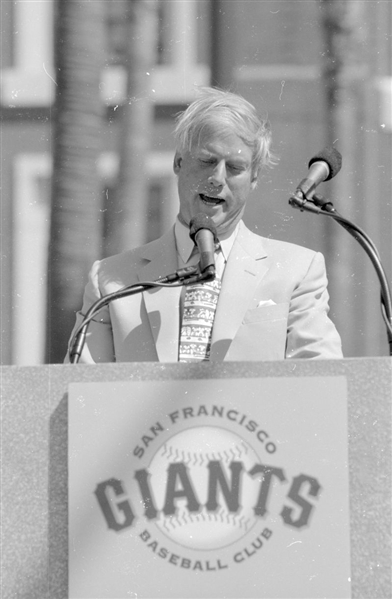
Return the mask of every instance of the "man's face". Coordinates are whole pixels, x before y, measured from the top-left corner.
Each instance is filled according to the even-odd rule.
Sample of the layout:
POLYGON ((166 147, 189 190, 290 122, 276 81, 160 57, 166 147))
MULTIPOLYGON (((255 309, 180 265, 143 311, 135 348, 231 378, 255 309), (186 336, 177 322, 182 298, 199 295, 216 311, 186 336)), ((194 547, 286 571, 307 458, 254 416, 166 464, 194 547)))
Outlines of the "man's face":
POLYGON ((252 150, 233 132, 218 132, 209 127, 204 129, 198 144, 193 146, 191 150, 176 153, 174 161, 174 171, 178 178, 178 188, 180 203, 180 215, 187 225, 196 214, 203 213, 211 217, 217 229, 218 236, 222 239, 230 235, 244 213, 246 202, 250 193, 256 185, 256 178, 252 173, 252 150))

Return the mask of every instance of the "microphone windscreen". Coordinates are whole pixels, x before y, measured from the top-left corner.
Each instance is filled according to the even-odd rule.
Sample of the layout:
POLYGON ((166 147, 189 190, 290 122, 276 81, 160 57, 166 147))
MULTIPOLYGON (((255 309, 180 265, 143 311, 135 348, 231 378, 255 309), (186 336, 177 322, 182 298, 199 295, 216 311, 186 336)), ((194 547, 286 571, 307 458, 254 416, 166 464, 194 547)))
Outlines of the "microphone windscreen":
POLYGON ((207 229, 211 231, 214 237, 214 242, 217 243, 218 241, 216 228, 212 218, 207 215, 203 213, 198 213, 190 222, 190 235, 191 239, 195 242, 195 237, 199 230, 203 229, 207 229))
POLYGON ((316 155, 309 160, 308 168, 310 168, 313 163, 317 162, 322 161, 326 162, 329 168, 329 172, 328 176, 325 181, 329 180, 336 176, 340 170, 342 165, 342 157, 340 153, 336 148, 332 147, 326 147, 316 155))

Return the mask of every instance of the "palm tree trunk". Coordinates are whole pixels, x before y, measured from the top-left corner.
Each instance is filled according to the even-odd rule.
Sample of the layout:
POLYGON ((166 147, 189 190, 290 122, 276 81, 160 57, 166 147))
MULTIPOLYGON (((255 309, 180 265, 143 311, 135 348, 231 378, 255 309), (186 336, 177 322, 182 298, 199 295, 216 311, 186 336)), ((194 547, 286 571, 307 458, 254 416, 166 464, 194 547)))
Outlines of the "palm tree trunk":
POLYGON ((105 42, 105 2, 88 2, 81 0, 57 0, 56 11, 55 42, 56 101, 53 134, 53 172, 50 241, 48 264, 48 297, 47 360, 53 363, 62 362, 66 351, 67 342, 75 317, 75 311, 80 308, 87 273, 94 259, 99 258, 101 238, 101 186, 97 171, 97 160, 100 152, 103 121, 103 107, 100 97, 100 77, 103 64, 105 42))

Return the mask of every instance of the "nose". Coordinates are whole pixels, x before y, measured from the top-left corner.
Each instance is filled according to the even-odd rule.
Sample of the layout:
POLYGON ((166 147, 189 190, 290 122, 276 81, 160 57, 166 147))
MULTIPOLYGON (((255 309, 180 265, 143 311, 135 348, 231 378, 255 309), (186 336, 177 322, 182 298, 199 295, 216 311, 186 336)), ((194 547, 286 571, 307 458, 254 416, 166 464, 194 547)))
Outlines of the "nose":
POLYGON ((223 162, 219 162, 215 167, 212 174, 209 176, 208 180, 209 184, 214 186, 215 187, 219 187, 224 185, 226 174, 226 170, 225 163, 223 162))

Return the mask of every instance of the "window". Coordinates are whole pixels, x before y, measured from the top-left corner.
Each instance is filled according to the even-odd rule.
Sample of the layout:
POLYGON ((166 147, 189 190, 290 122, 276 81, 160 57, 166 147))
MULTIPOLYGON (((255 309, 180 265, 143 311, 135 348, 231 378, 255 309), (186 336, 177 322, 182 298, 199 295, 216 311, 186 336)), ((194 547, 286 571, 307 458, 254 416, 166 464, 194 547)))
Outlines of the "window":
MULTIPOLYGON (((161 0, 158 4, 158 31, 156 63, 151 70, 151 82, 148 92, 154 102, 162 104, 180 104, 188 102, 195 93, 195 86, 208 85, 210 80, 209 59, 209 2, 205 0, 161 0)), ((125 74, 121 66, 121 54, 124 50, 124 37, 126 33, 120 11, 122 3, 110 2, 108 16, 109 32, 109 55, 108 67, 103 74, 103 95, 109 105, 114 105, 124 100, 126 91, 125 74)))
POLYGON ((3 104, 11 107, 20 106, 43 106, 51 104, 54 98, 53 59, 52 37, 53 33, 53 3, 49 1, 39 2, 23 2, 19 0, 15 2, 1 2, 2 31, 3 29, 2 42, 1 100, 3 104))

